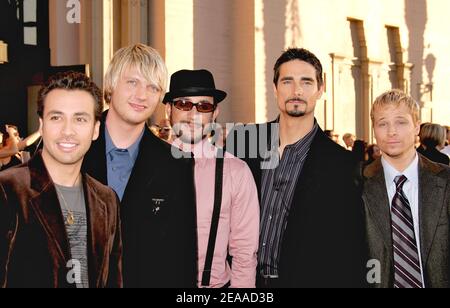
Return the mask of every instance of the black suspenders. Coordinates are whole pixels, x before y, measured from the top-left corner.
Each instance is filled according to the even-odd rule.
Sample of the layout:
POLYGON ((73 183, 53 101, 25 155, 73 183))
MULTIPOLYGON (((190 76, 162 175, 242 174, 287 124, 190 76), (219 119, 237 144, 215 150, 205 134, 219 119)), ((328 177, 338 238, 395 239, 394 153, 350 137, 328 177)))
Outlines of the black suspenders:
POLYGON ((219 221, 221 209, 222 199, 223 176, 224 158, 224 151, 219 148, 217 155, 216 161, 215 182, 214 207, 209 237, 207 252, 206 256, 204 269, 202 277, 202 286, 206 287, 210 285, 211 272, 214 253, 216 242, 219 221))

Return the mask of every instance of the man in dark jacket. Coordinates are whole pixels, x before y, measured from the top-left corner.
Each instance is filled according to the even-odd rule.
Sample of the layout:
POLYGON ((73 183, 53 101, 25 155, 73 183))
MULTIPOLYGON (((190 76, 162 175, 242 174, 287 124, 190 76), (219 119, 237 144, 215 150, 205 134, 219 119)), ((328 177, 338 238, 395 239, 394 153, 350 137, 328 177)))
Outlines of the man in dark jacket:
POLYGON ((120 227, 119 204, 115 192, 80 171, 84 157, 91 144, 99 135, 100 118, 103 108, 102 93, 85 75, 77 73, 63 73, 52 78, 40 92, 38 104, 38 113, 40 117, 40 131, 43 138, 43 149, 26 164, 0 173, 0 287, 20 287, 55 288, 70 287, 85 288, 122 287, 122 247, 120 227))
POLYGON ((390 90, 377 97, 372 106, 371 117, 377 142, 383 155, 364 170, 365 179, 363 195, 366 223, 366 232, 370 258, 375 266, 369 280, 370 286, 377 288, 450 288, 450 282, 450 230, 450 167, 429 160, 415 151, 415 142, 420 126, 419 114, 420 110, 419 104, 410 96, 399 90, 390 90))
POLYGON ((316 103, 323 93, 322 67, 319 60, 311 53, 304 49, 288 49, 278 60, 275 66, 274 90, 281 116, 275 122, 258 125, 239 126, 232 132, 227 143, 227 149, 247 161, 254 175, 259 191, 261 210, 261 221, 257 286, 262 287, 354 287, 363 286, 365 258, 363 216, 361 195, 355 180, 357 165, 351 154, 328 138, 319 126, 314 117, 314 111, 316 103))
POLYGON ((110 108, 104 115, 101 123, 99 139, 94 143, 87 155, 84 166, 85 170, 96 179, 114 189, 121 200, 122 229, 124 250, 123 255, 124 287, 195 287, 197 283, 197 256, 195 196, 192 159, 175 159, 183 155, 177 155, 172 151, 178 151, 153 135, 146 124, 158 104, 162 101, 167 85, 167 70, 162 59, 155 49, 141 44, 120 49, 112 60, 105 77, 105 98, 110 108))

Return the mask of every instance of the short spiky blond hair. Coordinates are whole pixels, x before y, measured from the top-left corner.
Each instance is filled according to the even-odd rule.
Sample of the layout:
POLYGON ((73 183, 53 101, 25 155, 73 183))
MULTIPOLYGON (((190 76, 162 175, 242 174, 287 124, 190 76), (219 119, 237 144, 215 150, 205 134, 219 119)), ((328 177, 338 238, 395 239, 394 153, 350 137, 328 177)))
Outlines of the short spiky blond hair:
POLYGON ((133 67, 137 68, 148 82, 157 86, 161 92, 160 102, 162 102, 164 96, 167 88, 167 83, 168 75, 167 68, 160 54, 153 48, 143 44, 138 44, 125 47, 116 52, 106 72, 104 80, 104 96, 105 100, 108 104, 110 103, 112 94, 116 86, 124 71, 128 68, 133 67))
POLYGON ((419 121, 419 111, 420 109, 418 104, 413 98, 402 91, 397 89, 394 89, 387 91, 376 98, 376 99, 372 105, 371 114, 371 119, 374 123, 374 113, 377 108, 390 105, 397 106, 403 103, 409 109, 413 119, 415 123, 419 121))

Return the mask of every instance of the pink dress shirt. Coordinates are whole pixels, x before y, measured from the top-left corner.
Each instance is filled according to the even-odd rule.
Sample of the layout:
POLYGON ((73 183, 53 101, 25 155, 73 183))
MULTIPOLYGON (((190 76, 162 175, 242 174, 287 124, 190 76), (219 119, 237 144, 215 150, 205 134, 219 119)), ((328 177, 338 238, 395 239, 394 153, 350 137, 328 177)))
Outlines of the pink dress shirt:
MULTIPOLYGON (((259 234, 259 222, 260 218, 257 188, 250 170, 246 163, 226 152, 224 163, 223 192, 222 205, 211 275, 210 287, 219 288, 230 282, 232 288, 255 288, 255 283, 259 234), (226 260, 228 252, 232 257, 232 268, 226 260)), ((206 140, 193 146, 193 151, 195 159, 195 177, 197 204, 198 243, 198 286, 201 287, 201 281, 205 262, 214 203, 215 179, 215 157, 217 149, 206 140)))

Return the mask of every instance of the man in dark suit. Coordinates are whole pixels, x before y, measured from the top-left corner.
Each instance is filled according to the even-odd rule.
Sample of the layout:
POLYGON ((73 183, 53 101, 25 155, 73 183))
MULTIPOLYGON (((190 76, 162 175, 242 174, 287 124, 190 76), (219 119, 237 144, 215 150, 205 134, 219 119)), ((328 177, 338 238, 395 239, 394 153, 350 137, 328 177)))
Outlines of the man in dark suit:
POLYGON ((275 63, 274 90, 281 116, 275 122, 258 125, 252 125, 237 127, 228 135, 227 148, 237 156, 246 160, 252 171, 259 190, 261 209, 261 224, 257 286, 262 287, 356 287, 363 285, 365 260, 364 253, 363 217, 361 196, 355 179, 357 162, 353 160, 351 153, 330 140, 321 129, 314 117, 314 109, 323 92, 322 66, 316 56, 304 49, 288 49, 275 63))
POLYGON ((367 235, 369 246, 369 255, 372 260, 373 268, 369 281, 374 287, 391 288, 450 288, 449 244, 450 212, 450 167, 432 162, 416 152, 414 145, 420 128, 419 121, 419 106, 411 97, 398 90, 391 90, 378 97, 373 104, 371 117, 377 142, 382 152, 382 157, 367 167, 364 172, 365 178, 363 200, 364 198, 367 235))
POLYGON ((120 228, 119 205, 116 194, 109 188, 80 171, 84 157, 92 142, 98 137, 100 121, 103 108, 102 94, 99 88, 84 75, 79 73, 64 73, 54 77, 39 91, 38 112, 40 119, 40 132, 43 138, 43 150, 33 157, 28 163, 0 173, 0 287, 20 288, 24 287, 45 288, 83 288, 122 287, 122 245, 120 228))
POLYGON ((104 115, 101 123, 99 139, 95 142, 86 157, 84 166, 88 173, 103 183, 107 184, 115 190, 121 200, 122 226, 124 247, 123 262, 125 287, 195 287, 197 283, 197 253, 195 203, 195 194, 192 170, 193 165, 190 159, 175 159, 174 151, 178 151, 163 141, 154 136, 146 125, 146 120, 150 118, 159 102, 160 104, 167 88, 167 70, 162 59, 155 49, 141 44, 120 49, 112 60, 105 77, 105 98, 110 108, 104 115))

